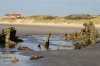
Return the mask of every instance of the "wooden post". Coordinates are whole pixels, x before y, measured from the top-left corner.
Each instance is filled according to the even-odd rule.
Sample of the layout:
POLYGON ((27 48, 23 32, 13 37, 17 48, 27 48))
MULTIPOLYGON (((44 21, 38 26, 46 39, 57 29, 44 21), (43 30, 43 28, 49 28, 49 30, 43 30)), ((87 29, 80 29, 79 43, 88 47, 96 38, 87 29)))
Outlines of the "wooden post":
POLYGON ((6 33, 5 44, 5 48, 9 48, 10 46, 9 42, 10 34, 10 29, 9 28, 5 28, 4 31, 5 35, 6 33))
POLYGON ((49 41, 51 34, 49 34, 46 40, 45 45, 46 48, 50 48, 49 47, 50 42, 49 41))

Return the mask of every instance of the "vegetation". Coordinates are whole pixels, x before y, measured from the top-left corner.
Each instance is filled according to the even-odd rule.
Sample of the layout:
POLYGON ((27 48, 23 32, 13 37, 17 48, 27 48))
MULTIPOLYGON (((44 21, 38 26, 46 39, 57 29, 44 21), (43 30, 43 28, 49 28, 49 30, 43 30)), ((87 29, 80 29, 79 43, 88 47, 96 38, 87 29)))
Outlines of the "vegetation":
POLYGON ((0 19, 0 22, 13 22, 17 19, 13 18, 2 18, 4 19, 0 19))
POLYGON ((86 14, 74 14, 72 15, 66 16, 65 19, 89 19, 94 18, 90 15, 86 14))
POLYGON ((0 19, 0 22, 18 22, 19 19, 21 21, 19 22, 26 23, 30 22, 35 23, 35 22, 38 23, 42 22, 45 23, 51 23, 49 22, 56 23, 66 23, 71 24, 69 23, 73 23, 77 24, 75 23, 80 24, 86 23, 90 21, 91 21, 95 24, 100 24, 100 16, 96 15, 98 16, 86 14, 71 14, 73 15, 65 16, 66 17, 58 16, 52 16, 46 15, 48 16, 37 15, 33 16, 29 16, 21 18, 17 19, 19 18, 4 18, 0 19))

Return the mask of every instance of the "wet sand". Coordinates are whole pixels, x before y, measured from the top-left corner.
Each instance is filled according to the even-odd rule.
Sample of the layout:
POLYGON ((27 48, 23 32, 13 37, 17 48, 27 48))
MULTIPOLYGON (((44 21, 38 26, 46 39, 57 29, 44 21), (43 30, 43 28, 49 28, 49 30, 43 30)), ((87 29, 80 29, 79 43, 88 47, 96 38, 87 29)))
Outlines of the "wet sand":
POLYGON ((69 27, 65 26, 67 27, 59 26, 47 26, 43 25, 45 26, 41 25, 43 26, 37 25, 10 25, 4 24, 0 24, 0 31, 4 28, 8 27, 12 27, 11 26, 16 28, 17 32, 17 35, 23 36, 24 35, 29 35, 33 34, 31 35, 38 34, 50 34, 48 33, 57 34, 62 34, 74 32, 78 31, 82 28, 76 27, 69 27), (73 29, 74 29, 74 30, 73 31, 73 29))
POLYGON ((97 44, 90 47, 79 50, 72 50, 68 51, 67 49, 67 51, 63 50, 57 51, 43 51, 39 52, 41 51, 37 52, 35 51, 31 51, 20 53, 23 55, 29 56, 33 54, 43 55, 45 57, 38 60, 34 60, 30 62, 33 62, 28 65, 33 66, 100 66, 100 43, 97 44))
MULTIPOLYGON (((45 57, 37 60, 34 60, 27 63, 27 65, 22 64, 22 66, 24 65, 25 66, 100 66, 100 43, 96 44, 92 46, 85 48, 84 48, 80 50, 69 50, 71 51, 67 50, 51 51, 26 51, 19 54, 29 56, 32 54, 37 54, 42 55, 45 57)), ((18 25, 6 25, 2 24, 2 26, 0 23, 0 32, 2 28, 13 26, 17 29, 18 33, 16 33, 20 36, 23 36, 33 34, 48 34, 50 32, 54 34, 60 34, 69 33, 77 31, 80 31, 81 28, 77 27, 66 27, 50 26, 37 26, 39 25, 35 26, 34 24, 34 26, 18 25)), ((97 29, 99 32, 100 34, 100 30, 98 27, 97 29)), ((17 64, 14 64, 14 66, 18 66, 18 62, 17 64)))
MULTIPOLYGON (((9 25, 5 24, 0 24, 0 33, 2 29, 8 27, 15 27, 17 31, 17 35, 20 36, 30 35, 39 34, 50 34, 48 33, 57 34, 62 34, 69 33, 78 32, 83 28, 81 27, 75 26, 77 27, 73 26, 53 26, 39 25, 19 25, 15 24, 17 25, 7 24, 9 25)), ((97 29, 100 34, 100 29, 98 26, 97 29)))

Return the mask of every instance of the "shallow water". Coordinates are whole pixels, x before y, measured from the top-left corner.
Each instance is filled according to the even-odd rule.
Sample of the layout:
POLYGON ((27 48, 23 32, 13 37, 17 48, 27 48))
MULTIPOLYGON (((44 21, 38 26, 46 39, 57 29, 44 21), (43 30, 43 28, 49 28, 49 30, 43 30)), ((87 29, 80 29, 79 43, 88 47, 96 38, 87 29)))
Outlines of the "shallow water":
POLYGON ((28 56, 19 55, 19 52, 18 52, 11 54, 2 54, 0 51, 0 66, 18 66, 18 65, 22 66, 20 65, 25 66, 29 65, 30 66, 30 64, 26 64, 29 62, 30 62, 30 61, 28 56), (18 60, 19 58, 19 61, 15 63, 13 63, 11 62, 11 58, 15 56, 18 60))
POLYGON ((62 40, 61 37, 61 35, 52 35, 50 38, 50 44, 48 48, 43 45, 45 41, 46 40, 48 35, 32 35, 30 36, 26 36, 22 38, 24 41, 23 43, 18 43, 22 46, 29 47, 31 49, 36 51, 40 51, 53 50, 69 50, 73 49, 73 44, 72 46, 73 41, 71 40, 69 40, 65 41, 67 40, 62 40), (40 48, 39 49, 38 45, 41 44, 40 48))
POLYGON ((73 44, 72 40, 67 40, 69 41, 63 40, 61 39, 61 35, 52 35, 50 38, 50 43, 49 48, 47 48, 43 45, 41 44, 41 48, 40 48, 37 46, 41 43, 44 43, 44 42, 46 39, 48 35, 29 35, 31 36, 27 35, 28 36, 24 36, 23 38, 20 38, 24 40, 24 42, 18 43, 18 44, 15 48, 9 49, 1 49, 0 47, 0 52, 1 50, 0 55, 0 66, 20 66, 18 65, 23 66, 31 66, 35 65, 35 66, 39 65, 39 63, 35 61, 33 62, 29 60, 29 56, 20 55, 17 48, 18 48, 19 45, 30 48, 31 49, 35 51, 40 51, 55 50, 72 50, 73 48, 74 47, 69 47, 67 46, 72 46, 72 42, 73 44), (20 60, 16 63, 12 63, 11 60, 11 59, 14 55, 16 57, 20 60), (5 53, 7 54, 2 54, 5 53))

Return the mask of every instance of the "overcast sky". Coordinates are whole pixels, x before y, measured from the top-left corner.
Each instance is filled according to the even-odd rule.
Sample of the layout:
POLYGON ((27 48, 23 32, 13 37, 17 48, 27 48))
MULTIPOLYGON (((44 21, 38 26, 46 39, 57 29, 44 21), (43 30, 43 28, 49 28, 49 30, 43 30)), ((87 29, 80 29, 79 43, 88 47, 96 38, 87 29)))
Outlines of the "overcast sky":
POLYGON ((92 14, 100 15, 100 0, 0 0, 0 15, 2 15, 6 13, 20 13, 25 16, 34 15, 54 15, 63 16, 71 14, 81 13, 92 14))

